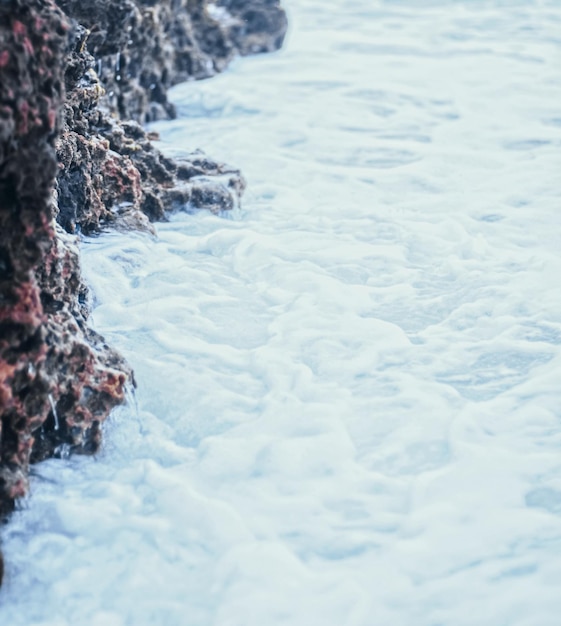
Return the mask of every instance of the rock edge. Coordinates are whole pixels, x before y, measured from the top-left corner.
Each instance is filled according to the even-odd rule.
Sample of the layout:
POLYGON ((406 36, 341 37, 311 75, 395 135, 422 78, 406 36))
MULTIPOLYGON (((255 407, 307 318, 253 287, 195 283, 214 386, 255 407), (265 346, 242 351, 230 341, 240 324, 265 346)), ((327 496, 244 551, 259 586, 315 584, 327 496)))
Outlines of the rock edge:
POLYGON ((237 205, 246 184, 240 172, 197 151, 178 161, 167 158, 156 149, 140 123, 175 115, 166 90, 177 82, 208 77, 223 69, 234 55, 273 51, 281 46, 288 22, 278 0, 72 0, 1 0, 0 5, 0 518, 12 511, 16 500, 27 493, 30 464, 54 456, 95 452, 100 445, 101 425, 113 407, 124 402, 127 386, 135 385, 133 372, 122 356, 88 325, 89 305, 88 290, 81 277, 76 233, 94 234, 108 227, 152 231, 151 221, 164 219, 170 211, 207 209, 219 213, 237 205))

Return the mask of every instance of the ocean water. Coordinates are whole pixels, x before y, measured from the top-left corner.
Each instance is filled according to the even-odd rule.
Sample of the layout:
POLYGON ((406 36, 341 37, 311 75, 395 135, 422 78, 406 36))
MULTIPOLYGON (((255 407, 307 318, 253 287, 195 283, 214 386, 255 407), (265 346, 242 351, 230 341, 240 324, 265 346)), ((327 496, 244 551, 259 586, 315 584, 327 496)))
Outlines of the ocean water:
POLYGON ((175 156, 198 148, 242 168, 250 184, 242 206, 229 216, 180 213, 157 227, 158 234, 108 234, 82 242, 84 270, 95 294, 94 326, 126 355, 136 370, 138 388, 128 407, 116 411, 106 426, 104 449, 97 457, 50 461, 37 467, 31 494, 1 533, 8 573, 0 597, 0 625, 26 626, 559 626, 561 605, 561 1, 286 0, 291 26, 284 50, 277 54, 239 60, 219 78, 174 88, 180 119, 156 125, 164 152, 175 156))

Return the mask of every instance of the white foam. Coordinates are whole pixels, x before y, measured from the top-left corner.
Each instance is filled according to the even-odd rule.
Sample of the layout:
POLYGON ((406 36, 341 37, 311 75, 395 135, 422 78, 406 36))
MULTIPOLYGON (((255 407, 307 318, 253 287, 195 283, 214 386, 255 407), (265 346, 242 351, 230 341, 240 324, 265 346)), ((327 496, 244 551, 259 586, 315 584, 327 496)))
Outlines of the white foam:
POLYGON ((105 450, 95 459, 53 460, 38 467, 32 495, 3 532, 8 575, 1 595, 0 622, 13 626, 82 624, 220 626, 438 626, 557 626, 561 607, 560 355, 561 335, 559 179, 561 133, 559 65, 561 6, 558 2, 309 1, 289 4, 292 30, 282 53, 242 60, 214 80, 176 87, 173 96, 184 118, 157 125, 164 150, 173 155, 199 147, 242 168, 250 183, 242 212, 232 221, 205 214, 178 216, 158 227, 158 240, 142 235, 105 235, 82 245, 87 276, 96 296, 95 325, 135 365, 138 409, 119 409, 107 428, 105 450))

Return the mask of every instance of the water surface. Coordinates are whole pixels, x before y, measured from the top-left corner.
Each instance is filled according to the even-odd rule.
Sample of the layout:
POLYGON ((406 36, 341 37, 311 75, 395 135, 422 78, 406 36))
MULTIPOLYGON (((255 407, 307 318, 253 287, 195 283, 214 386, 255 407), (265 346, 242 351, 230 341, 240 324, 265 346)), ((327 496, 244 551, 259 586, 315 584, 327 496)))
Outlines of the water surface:
POLYGON ((158 227, 158 236, 111 234, 82 243, 85 271, 96 295, 95 327, 124 352, 137 371, 137 406, 117 411, 107 427, 105 449, 97 458, 47 462, 38 468, 31 495, 3 533, 8 576, 1 594, 0 622, 14 626, 474 626, 558 626, 561 607, 561 291, 561 187, 561 4, 556 1, 455 1, 290 0, 291 31, 282 53, 237 61, 223 76, 173 89, 180 119, 158 125, 163 151, 174 156, 202 147, 214 157, 240 166, 250 182, 243 207, 230 217, 179 214, 158 227))

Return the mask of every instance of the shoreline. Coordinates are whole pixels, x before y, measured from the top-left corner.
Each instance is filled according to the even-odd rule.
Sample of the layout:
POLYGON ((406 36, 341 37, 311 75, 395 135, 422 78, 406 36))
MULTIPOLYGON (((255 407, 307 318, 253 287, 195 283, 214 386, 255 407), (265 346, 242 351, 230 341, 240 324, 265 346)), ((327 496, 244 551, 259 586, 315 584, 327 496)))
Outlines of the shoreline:
POLYGON ((212 160, 198 150, 180 160, 167 158, 150 143, 157 136, 144 130, 141 123, 174 117, 175 111, 167 99, 168 87, 186 80, 207 78, 224 69, 234 56, 274 51, 282 45, 287 25, 285 13, 278 3, 258 0, 183 3, 117 0, 105 4, 74 0, 11 0, 0 5, 0 308, 0 517, 6 517, 28 489, 29 465, 54 456, 95 453, 100 444, 101 425, 114 407, 125 402, 126 386, 135 385, 133 372, 122 356, 88 325, 90 307, 88 289, 81 276, 76 234, 97 234, 106 229, 153 231, 151 223, 185 207, 221 213, 237 205, 246 185, 240 170, 212 160))

